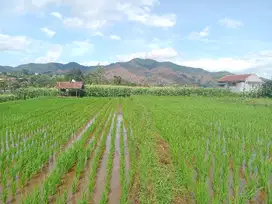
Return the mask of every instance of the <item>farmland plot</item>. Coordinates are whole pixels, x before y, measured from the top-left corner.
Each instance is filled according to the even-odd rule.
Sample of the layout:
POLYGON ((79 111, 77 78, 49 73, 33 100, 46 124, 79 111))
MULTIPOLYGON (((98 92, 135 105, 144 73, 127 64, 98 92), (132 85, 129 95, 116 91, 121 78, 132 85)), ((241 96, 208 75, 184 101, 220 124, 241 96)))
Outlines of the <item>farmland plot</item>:
MULTIPOLYGON (((122 111, 120 104, 117 99, 49 99, 21 101, 1 104, 0 145, 0 174, 1 182, 0 187, 1 203, 65 203, 91 202, 96 195, 99 194, 95 203, 104 202, 108 202, 108 195, 114 190, 111 190, 111 180, 113 169, 117 169, 118 176, 120 172, 120 166, 118 162, 113 163, 113 160, 120 160, 120 148, 121 124, 123 124, 122 111), (105 177, 101 182, 98 176, 103 170, 105 177), (119 147, 118 152, 115 151, 117 146, 119 147), (115 137, 120 139, 115 141, 115 137)), ((119 178, 114 182, 121 186, 119 178)), ((115 198, 120 201, 121 194, 115 198)), ((121 192, 121 188, 116 190, 121 192)))
POLYGON ((272 111, 270 105, 257 105, 253 103, 248 104, 241 101, 199 97, 177 97, 135 96, 127 98, 85 98, 81 99, 63 98, 47 98, 23 101, 18 101, 0 104, 0 189, 1 203, 155 203, 270 203, 272 199, 271 189, 272 185, 272 111))
POLYGON ((272 203, 272 124, 272 106, 252 105, 239 102, 234 103, 225 102, 221 99, 194 97, 141 97, 129 98, 126 102, 127 109, 134 126, 134 134, 138 149, 138 156, 139 163, 135 165, 139 172, 137 198, 143 203, 268 203, 272 203))

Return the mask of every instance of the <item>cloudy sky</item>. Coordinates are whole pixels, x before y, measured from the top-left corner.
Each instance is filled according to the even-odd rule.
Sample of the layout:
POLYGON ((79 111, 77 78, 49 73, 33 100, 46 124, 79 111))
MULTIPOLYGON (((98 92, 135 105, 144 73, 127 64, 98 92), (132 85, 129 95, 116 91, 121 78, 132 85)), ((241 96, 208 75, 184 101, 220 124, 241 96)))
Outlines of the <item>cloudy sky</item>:
POLYGON ((0 64, 14 66, 25 63, 34 62, 38 63, 57 62, 66 63, 72 61, 87 65, 105 64, 117 61, 125 61, 137 57, 150 58, 162 61, 168 60, 183 65, 203 68, 212 71, 225 70, 238 73, 249 72, 254 72, 262 76, 272 77, 272 29, 271 25, 272 13, 272 0, 253 1, 243 0, 153 0, 0 0, 0 64))

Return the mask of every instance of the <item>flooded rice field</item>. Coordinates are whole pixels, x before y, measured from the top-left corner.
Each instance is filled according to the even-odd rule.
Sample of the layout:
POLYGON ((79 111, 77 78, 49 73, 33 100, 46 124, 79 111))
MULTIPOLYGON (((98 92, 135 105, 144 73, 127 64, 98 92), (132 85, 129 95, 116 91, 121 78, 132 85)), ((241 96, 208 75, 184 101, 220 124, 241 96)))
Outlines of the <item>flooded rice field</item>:
POLYGON ((20 109, 16 109, 17 115, 11 114, 1 107, 8 104, 0 104, 1 113, 8 120, 0 123, 0 203, 67 203, 71 204, 84 203, 102 204, 135 203, 205 203, 209 204, 224 203, 268 204, 272 202, 272 115, 270 106, 250 106, 244 103, 233 103, 223 102, 214 98, 135 96, 126 98, 120 98, 46 99, 34 101, 30 100, 25 102, 20 109), (23 106, 36 107, 32 109, 23 106))

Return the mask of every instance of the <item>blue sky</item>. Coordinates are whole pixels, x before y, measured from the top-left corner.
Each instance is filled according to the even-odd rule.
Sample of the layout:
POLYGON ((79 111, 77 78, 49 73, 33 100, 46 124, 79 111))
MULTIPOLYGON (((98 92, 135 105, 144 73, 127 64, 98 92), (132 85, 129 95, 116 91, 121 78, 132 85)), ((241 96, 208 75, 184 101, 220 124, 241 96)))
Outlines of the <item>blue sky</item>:
POLYGON ((202 68, 212 71, 226 70, 237 73, 254 72, 262 76, 272 77, 272 29, 271 25, 272 13, 272 4, 270 0, 253 1, 239 0, 205 0, 114 0, 0 0, 0 64, 15 66, 20 64, 34 62, 38 63, 57 62, 66 63, 73 61, 87 65, 105 64, 117 61, 126 61, 136 57, 151 58, 160 61, 171 61, 178 64, 202 68))

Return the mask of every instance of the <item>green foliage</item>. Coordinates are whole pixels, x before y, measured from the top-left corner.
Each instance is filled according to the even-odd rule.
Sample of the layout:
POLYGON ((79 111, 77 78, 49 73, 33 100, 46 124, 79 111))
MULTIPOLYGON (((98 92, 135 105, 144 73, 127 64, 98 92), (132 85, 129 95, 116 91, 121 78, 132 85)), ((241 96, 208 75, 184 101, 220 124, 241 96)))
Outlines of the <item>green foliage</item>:
POLYGON ((117 85, 121 85, 122 81, 122 80, 121 76, 114 76, 114 84, 117 85))
POLYGON ((214 96, 218 97, 227 96, 239 96, 238 94, 232 93, 228 90, 224 89, 217 89, 201 88, 197 88, 175 87, 137 87, 121 86, 99 85, 95 85, 93 86, 87 86, 85 90, 86 94, 86 96, 107 97, 125 97, 133 95, 146 95, 169 96, 214 96))
POLYGON ((21 88, 14 91, 14 95, 16 95, 18 99, 26 99, 38 97, 43 96, 57 96, 58 94, 58 90, 54 88, 21 88))
POLYGON ((4 80, 0 80, 0 91, 3 90, 5 92, 8 87, 8 81, 4 80))
POLYGON ((3 94, 5 95, 0 95, 0 103, 9 101, 18 100, 19 98, 17 96, 13 95, 9 95, 3 94))
POLYGON ((55 85, 56 84, 56 80, 53 78, 47 75, 34 75, 30 77, 29 82, 30 86, 37 87, 51 87, 55 85))
POLYGON ((73 80, 78 81, 83 81, 85 80, 83 72, 79 69, 74 68, 66 74, 65 77, 66 80, 69 81, 73 80))
POLYGON ((92 86, 87 86, 85 89, 86 96, 99 97, 126 97, 131 95, 131 89, 130 87, 118 86, 109 86, 103 85, 105 86, 99 85, 96 85, 92 86))
POLYGON ((268 80, 270 81, 265 82, 262 87, 261 91, 261 95, 264 97, 267 97, 272 98, 272 80, 268 80))
POLYGON ((97 69, 88 73, 85 77, 85 80, 86 84, 108 84, 108 81, 104 75, 105 69, 102 67, 98 65, 97 69))
POLYGON ((176 195, 189 198, 195 203, 246 203, 261 191, 265 194, 264 203, 268 203, 271 199, 271 144, 272 121, 271 107, 250 105, 243 103, 242 100, 225 101, 221 98, 195 97, 173 97, 139 96, 126 99, 126 114, 131 115, 134 133, 139 151, 139 169, 141 188, 139 197, 143 199, 141 203, 146 203, 152 199, 152 194, 145 185, 149 184, 154 192, 156 201, 153 203, 172 203, 176 195), (158 165, 155 161, 155 155, 146 162, 150 154, 155 151, 164 156, 167 152, 171 157, 173 166, 164 162, 158 165), (168 145, 161 148, 157 146, 153 147, 150 143, 155 144, 154 138, 156 135, 168 145), (181 194, 177 189, 186 188, 181 194), (148 182, 149 171, 152 182, 148 182), (164 167, 168 170, 163 174, 164 167), (154 122, 156 128, 151 128, 154 122), (145 118, 140 116, 146 114, 145 118), (144 119, 146 123, 141 123, 144 119))

